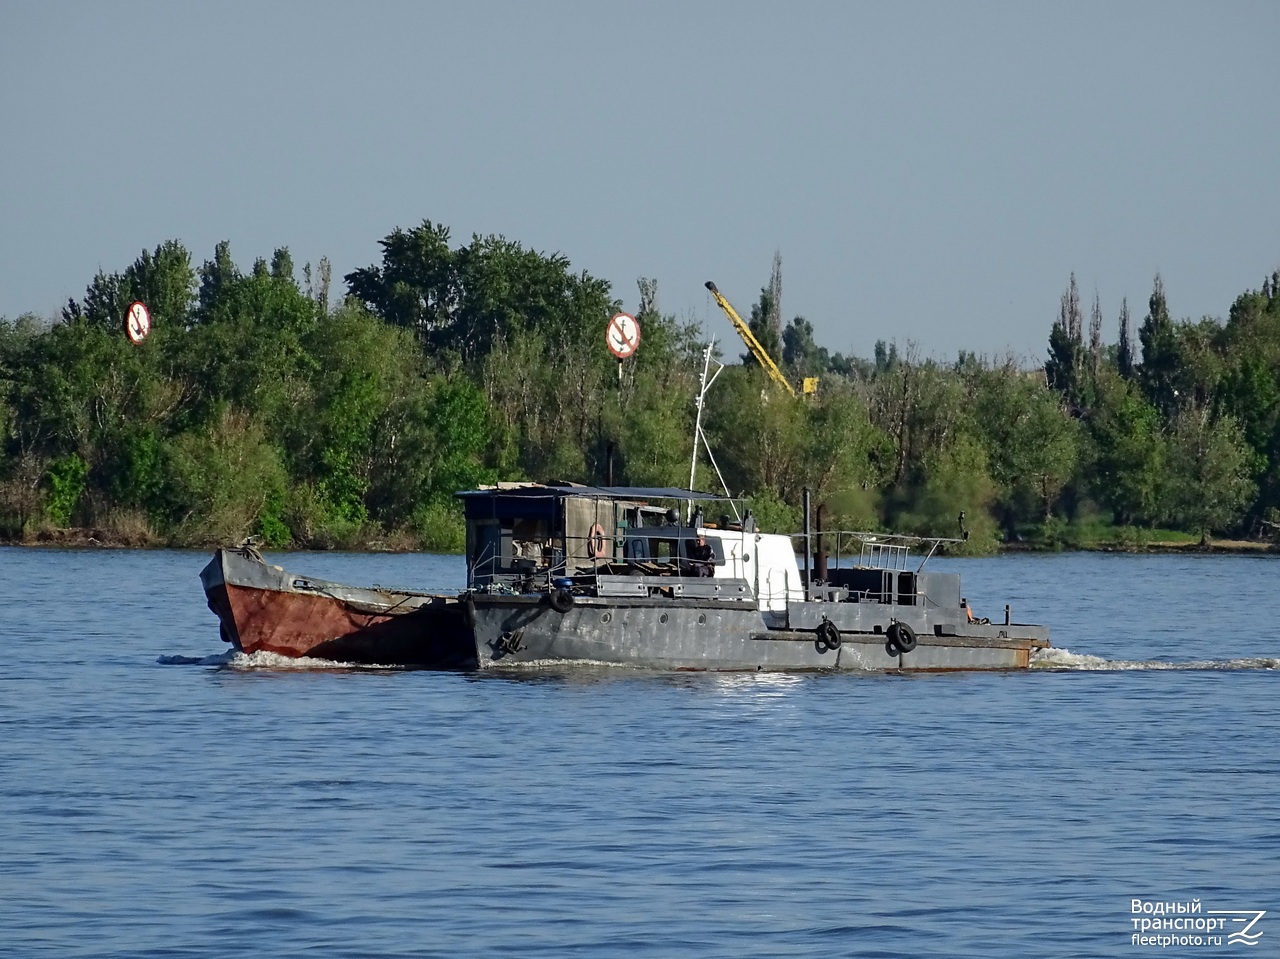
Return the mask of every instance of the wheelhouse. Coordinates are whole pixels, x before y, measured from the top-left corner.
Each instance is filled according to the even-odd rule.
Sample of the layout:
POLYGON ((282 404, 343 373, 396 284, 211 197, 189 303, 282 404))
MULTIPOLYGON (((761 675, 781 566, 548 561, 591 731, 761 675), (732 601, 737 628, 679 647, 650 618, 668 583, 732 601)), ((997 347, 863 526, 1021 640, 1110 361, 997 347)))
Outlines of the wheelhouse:
POLYGON ((623 575, 681 576, 698 574, 700 565, 714 576, 742 574, 733 561, 741 565, 743 533, 754 529, 748 514, 744 525, 723 515, 719 523, 709 524, 704 518, 709 505, 729 502, 715 495, 668 488, 592 487, 573 484, 549 485, 529 484, 502 484, 456 494, 464 501, 466 519, 468 588, 489 591, 534 591, 547 588, 555 579, 623 575), (711 556, 699 557, 696 545, 701 534, 711 556))

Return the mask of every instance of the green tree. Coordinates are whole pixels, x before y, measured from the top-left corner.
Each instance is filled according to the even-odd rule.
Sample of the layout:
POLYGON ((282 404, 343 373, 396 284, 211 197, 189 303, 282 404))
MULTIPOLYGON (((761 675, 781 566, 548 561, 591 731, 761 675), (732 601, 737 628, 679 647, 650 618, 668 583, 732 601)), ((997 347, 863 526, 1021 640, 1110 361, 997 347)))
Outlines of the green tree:
POLYGON ((1083 322, 1076 278, 1072 272, 1067 290, 1062 294, 1058 317, 1051 330, 1049 342, 1049 358, 1045 365, 1045 375, 1049 387, 1059 392, 1069 404, 1077 407, 1085 403, 1086 389, 1086 352, 1082 337, 1082 326, 1083 322))
POLYGON ((456 270, 455 253, 450 247, 450 229, 425 219, 421 225, 407 231, 398 227, 380 242, 382 249, 382 264, 356 270, 345 277, 350 293, 365 303, 367 307, 390 323, 416 331, 425 339, 435 332, 449 330, 459 306, 462 290, 456 270))
POLYGON ((1126 297, 1122 302, 1119 320, 1119 333, 1116 363, 1117 370, 1121 376, 1127 379, 1134 375, 1135 361, 1132 339, 1132 329, 1129 309, 1126 297))
POLYGON ((573 274, 564 255, 539 253, 501 236, 473 237, 469 245, 451 251, 448 228, 427 221, 411 231, 397 229, 382 241, 383 264, 354 271, 346 276, 350 292, 388 322, 416 330, 431 354, 455 353, 473 373, 499 342, 525 332, 538 332, 558 347, 578 343, 589 335, 595 347, 616 304, 607 282, 583 273, 573 274))
POLYGON ((1180 361, 1176 331, 1169 313, 1162 279, 1158 273, 1155 278, 1153 291, 1149 301, 1149 310, 1139 330, 1139 338, 1142 345, 1142 363, 1139 369, 1139 381, 1146 397, 1165 418, 1173 415, 1179 404, 1179 377, 1180 361))
POLYGON ((131 302, 138 299, 148 307, 154 329, 165 326, 182 327, 189 318, 194 290, 195 274, 190 263, 190 254, 179 241, 169 240, 158 245, 154 252, 144 250, 134 262, 121 273, 107 274, 101 270, 89 284, 83 301, 70 300, 62 312, 62 319, 69 325, 87 324, 113 330, 122 329, 126 310, 131 302))
POLYGON ((70 525, 73 514, 85 488, 89 468, 80 457, 74 453, 51 462, 46 474, 49 488, 46 509, 51 520, 57 527, 66 527, 70 525))
POLYGON ((798 503, 802 488, 808 483, 806 438, 807 418, 804 406, 773 383, 757 365, 726 366, 708 396, 705 425, 715 455, 732 493, 746 492, 760 494, 769 491, 787 503, 798 503))
POLYGON ((877 340, 874 346, 874 375, 885 375, 893 372, 898 364, 898 355, 896 341, 886 344, 884 340, 877 340))
POLYGON ((996 525, 990 510, 995 501, 996 491, 991 475, 987 452, 977 438, 961 433, 946 447, 937 451, 932 465, 911 500, 906 502, 896 518, 895 529, 924 536, 958 537, 968 532, 968 552, 988 552, 997 542, 996 525), (960 519, 961 513, 966 517, 962 528, 960 519))
POLYGON ((978 432, 985 448, 995 489, 994 499, 1000 510, 1008 533, 1014 532, 1018 521, 1050 520, 1062 490, 1076 473, 1079 452, 1078 427, 1063 405, 1063 398, 1045 388, 1038 380, 1025 377, 1011 362, 996 370, 976 370, 970 390, 978 432))
POLYGON ((803 317, 795 317, 782 333, 783 346, 782 355, 784 367, 796 377, 811 377, 826 372, 830 364, 830 356, 826 349, 817 345, 814 338, 814 330, 812 324, 803 317))
POLYGON ((1207 538, 1210 532, 1228 529, 1240 519, 1257 489, 1250 477, 1250 453, 1239 426, 1228 416, 1214 420, 1206 407, 1189 407, 1181 410, 1173 424, 1170 452, 1170 518, 1184 528, 1207 538))
POLYGON ((198 318, 204 321, 215 319, 219 313, 224 317, 230 316, 232 312, 227 305, 231 290, 241 279, 241 275, 231 256, 229 241, 224 240, 215 245, 214 259, 205 261, 199 270, 198 318))
POLYGON ((175 522, 175 537, 179 542, 195 545, 225 545, 260 531, 264 519, 273 519, 268 508, 282 501, 288 480, 278 448, 271 443, 260 425, 244 414, 226 408, 208 431, 178 435, 168 450, 168 471, 175 522))
POLYGON ((1259 481, 1259 494, 1250 511, 1259 518, 1280 506, 1280 270, 1264 279, 1260 289, 1244 292, 1232 303, 1223 333, 1224 370, 1218 393, 1218 410, 1231 416, 1241 427, 1252 451, 1254 472, 1259 481))
POLYGON ((1085 421, 1092 451, 1090 486, 1096 500, 1111 509, 1117 524, 1144 523, 1154 525, 1165 511, 1162 500, 1162 490, 1167 460, 1167 450, 1162 438, 1158 413, 1132 381, 1105 371, 1099 382, 1098 399, 1085 421))
POLYGON ((831 384, 820 398, 801 401, 806 420, 804 437, 806 485, 810 487, 817 503, 830 503, 834 514, 861 514, 868 519, 871 497, 864 494, 881 485, 892 458, 892 449, 887 437, 873 425, 864 402, 852 385, 831 384), (856 510, 849 506, 858 503, 856 510))
MULTIPOLYGON (((782 344, 780 332, 774 321, 777 311, 777 307, 773 292, 767 287, 761 289, 759 300, 751 308, 748 325, 754 337, 764 351, 777 363, 782 362, 782 344)), ((744 366, 759 366, 759 361, 749 350, 740 357, 744 366)))
POLYGON ((688 484, 693 445, 695 401, 705 345, 698 327, 661 313, 656 304, 657 287, 653 280, 640 280, 641 306, 637 316, 643 331, 643 344, 634 357, 624 363, 615 389, 608 392, 602 426, 604 443, 614 442, 620 468, 615 478, 640 486, 684 486, 688 484))

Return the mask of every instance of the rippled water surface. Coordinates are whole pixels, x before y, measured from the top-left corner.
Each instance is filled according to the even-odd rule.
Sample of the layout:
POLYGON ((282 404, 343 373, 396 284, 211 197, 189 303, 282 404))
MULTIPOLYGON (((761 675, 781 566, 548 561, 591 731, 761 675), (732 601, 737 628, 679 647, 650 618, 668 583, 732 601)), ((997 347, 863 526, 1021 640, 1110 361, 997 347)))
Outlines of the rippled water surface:
MULTIPOLYGON (((364 956, 985 956, 1280 955, 1280 597, 1277 558, 1070 555, 934 562, 960 571, 978 615, 1049 623, 1057 651, 1029 673, 892 676, 650 674, 614 668, 503 676, 277 665, 227 656, 196 579, 205 553, 0 549, 0 955, 47 957, 364 956), (1267 909, 1258 946, 1145 947, 1132 945, 1131 900, 1202 901, 1204 909, 1267 909)), ((271 557, 293 571, 341 581, 413 587, 458 586, 464 572, 458 557, 299 554, 271 557)))

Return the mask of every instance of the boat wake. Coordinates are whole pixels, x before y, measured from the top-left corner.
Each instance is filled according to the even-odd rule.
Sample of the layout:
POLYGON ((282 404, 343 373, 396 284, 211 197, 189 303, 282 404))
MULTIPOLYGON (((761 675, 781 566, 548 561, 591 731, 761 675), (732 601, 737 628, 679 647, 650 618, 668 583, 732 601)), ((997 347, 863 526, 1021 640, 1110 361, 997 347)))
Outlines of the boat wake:
MULTIPOLYGON (((1280 657, 1266 657, 1172 662, 1157 660, 1146 661, 1112 660, 1055 647, 1037 651, 1032 656, 1031 669, 1050 671, 1199 671, 1280 670, 1280 657)), ((159 665, 220 667, 238 670, 351 670, 374 671, 403 670, 399 666, 355 663, 308 657, 293 658, 267 652, 245 653, 229 650, 216 655, 201 657, 174 655, 157 657, 159 665)), ((555 672, 574 667, 619 669, 619 664, 583 660, 571 662, 547 660, 522 662, 509 667, 495 666, 494 673, 555 672)))
POLYGON ((1074 653, 1064 648, 1048 648, 1034 653, 1031 662, 1032 669, 1056 671, 1142 671, 1147 670, 1200 671, 1271 670, 1280 669, 1280 658, 1268 657, 1173 662, 1156 660, 1146 661, 1110 660, 1096 656, 1074 653))
POLYGON ((249 654, 233 650, 228 650, 220 654, 203 657, 195 657, 176 655, 159 657, 157 661, 160 665, 174 665, 215 666, 241 670, 364 670, 377 671, 402 670, 403 667, 389 665, 354 663, 308 657, 288 657, 261 651, 249 654))
POLYGON ((219 654, 202 657, 197 657, 177 655, 163 656, 158 657, 157 663, 161 665, 181 665, 214 666, 226 665, 232 663, 239 654, 232 649, 219 654))

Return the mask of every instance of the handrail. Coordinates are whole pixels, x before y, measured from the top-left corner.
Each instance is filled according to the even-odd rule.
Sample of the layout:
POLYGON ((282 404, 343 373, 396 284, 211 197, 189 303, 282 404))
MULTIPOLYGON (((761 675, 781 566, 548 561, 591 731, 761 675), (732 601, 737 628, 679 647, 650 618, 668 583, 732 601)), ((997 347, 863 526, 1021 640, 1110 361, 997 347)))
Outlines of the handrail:
POLYGON ((509 558, 505 565, 501 556, 490 554, 472 564, 471 579, 506 577, 513 581, 526 581, 531 585, 537 581, 541 589, 549 589, 556 578, 568 577, 584 585, 590 585, 602 575, 620 575, 615 572, 607 572, 607 568, 649 568, 659 570, 648 575, 679 579, 704 580, 709 577, 696 575, 692 570, 697 561, 682 555, 663 560, 651 558, 645 559, 624 557, 602 558, 598 566, 576 566, 570 571, 569 562, 572 557, 564 557, 557 564, 546 566, 539 565, 523 574, 512 565, 515 561, 526 557, 509 558))
MULTIPOLYGON (((832 530, 822 530, 822 536, 838 535, 853 539, 866 540, 881 540, 917 543, 961 543, 965 541, 961 538, 947 537, 921 536, 913 534, 904 534, 868 531, 832 530)), ((790 533, 790 538, 803 538, 805 533, 790 533)), ((818 535, 816 531, 811 535, 818 535)))
MULTIPOLYGON (((942 544, 964 543, 962 538, 918 536, 913 534, 905 534, 863 531, 826 530, 820 535, 836 537, 835 559, 838 567, 843 556, 843 547, 846 542, 860 543, 859 559, 868 561, 859 564, 870 568, 906 571, 912 546, 929 546, 928 551, 915 570, 918 574, 942 544), (893 557, 894 565, 889 565, 888 557, 893 557)), ((789 534, 793 540, 806 538, 804 533, 789 534)))

